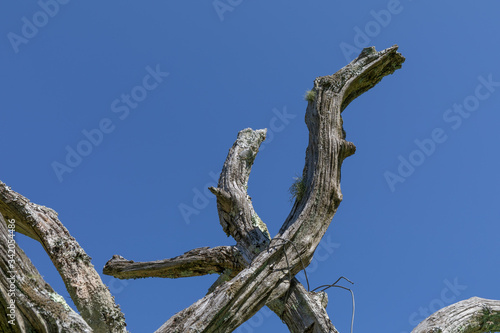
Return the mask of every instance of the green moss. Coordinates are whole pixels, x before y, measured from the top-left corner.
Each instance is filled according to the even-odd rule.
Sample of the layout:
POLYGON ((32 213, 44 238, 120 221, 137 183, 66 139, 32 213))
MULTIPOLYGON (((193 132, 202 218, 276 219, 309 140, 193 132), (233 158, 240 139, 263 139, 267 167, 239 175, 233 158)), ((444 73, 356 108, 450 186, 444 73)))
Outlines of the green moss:
POLYGON ((232 270, 228 269, 225 269, 222 275, 222 278, 224 282, 230 281, 231 279, 231 275, 233 274, 232 270))
POLYGON ((500 328, 500 313, 496 312, 496 313, 492 312, 489 308, 485 308, 482 315, 479 319, 480 321, 481 329, 486 330, 485 332, 497 332, 500 328))
POLYGON ((298 177, 294 177, 294 181, 292 185, 290 186, 289 191, 291 195, 290 201, 292 201, 295 199, 299 202, 303 197, 305 193, 306 189, 306 185, 305 181, 302 176, 298 177))
POLYGON ((309 90, 305 92, 304 99, 309 102, 313 102, 315 100, 316 96, 316 92, 313 90, 309 90))

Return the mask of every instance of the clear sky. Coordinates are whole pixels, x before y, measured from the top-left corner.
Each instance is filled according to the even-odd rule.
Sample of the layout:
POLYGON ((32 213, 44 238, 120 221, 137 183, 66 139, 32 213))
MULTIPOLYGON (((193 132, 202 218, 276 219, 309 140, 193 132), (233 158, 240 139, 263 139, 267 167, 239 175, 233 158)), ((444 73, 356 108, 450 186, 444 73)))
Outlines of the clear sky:
MULTIPOLYGON (((312 287, 333 282, 342 274, 352 280, 356 299, 355 332, 389 331, 398 333, 409 332, 418 322, 440 307, 474 296, 500 299, 498 258, 500 226, 499 191, 500 55, 499 1, 445 2, 423 0, 303 1, 95 1, 43 0, 37 1, 3 1, 0 5, 0 78, 1 142, 0 179, 34 202, 56 209, 62 222, 85 249, 99 273, 114 253, 139 262, 174 257, 196 247, 235 244, 225 236, 218 222, 215 199, 206 189, 214 183, 238 131, 245 128, 268 128, 269 136, 255 162, 248 189, 256 209, 272 234, 276 234, 291 208, 288 191, 294 177, 302 172, 308 133, 303 120, 306 106, 303 96, 317 76, 332 74, 352 60, 363 47, 375 45, 378 51, 397 43, 407 60, 400 69, 353 102, 343 114, 347 139, 357 144, 357 153, 345 160, 342 171, 343 201, 308 271, 312 287)), ((131 332, 153 332, 170 317, 202 297, 217 276, 176 279, 147 279, 123 281, 102 275, 122 308, 131 332)), ((69 298, 59 276, 39 244, 19 234, 17 238, 48 282, 64 297, 69 298)), ((330 290, 328 312, 340 332, 349 332, 352 299, 347 290, 330 290)), ((288 332, 281 321, 264 309, 237 332, 288 332)))

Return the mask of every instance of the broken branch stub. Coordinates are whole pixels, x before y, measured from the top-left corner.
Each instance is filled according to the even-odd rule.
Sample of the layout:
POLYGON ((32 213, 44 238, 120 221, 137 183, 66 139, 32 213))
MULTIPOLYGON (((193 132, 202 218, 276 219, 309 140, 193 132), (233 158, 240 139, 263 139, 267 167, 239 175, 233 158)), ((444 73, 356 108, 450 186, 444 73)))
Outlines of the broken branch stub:
POLYGON ((174 258, 148 262, 135 262, 116 255, 107 262, 103 270, 104 274, 113 276, 122 279, 130 279, 151 277, 174 278, 188 277, 219 273, 223 273, 227 270, 241 271, 243 268, 240 263, 239 252, 234 246, 221 246, 213 248, 205 247, 192 250, 174 258))

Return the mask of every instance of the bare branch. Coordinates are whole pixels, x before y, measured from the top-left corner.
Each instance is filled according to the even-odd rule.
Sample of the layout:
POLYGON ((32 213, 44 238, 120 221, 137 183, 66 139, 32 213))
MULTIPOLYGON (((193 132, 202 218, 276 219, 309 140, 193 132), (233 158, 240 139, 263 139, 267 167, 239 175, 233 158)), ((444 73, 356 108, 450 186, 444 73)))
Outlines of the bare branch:
MULTIPOLYGON (((261 143, 264 131, 245 129, 238 134, 236 141, 230 149, 219 179, 219 188, 209 188, 217 197, 219 217, 224 230, 237 241, 249 263, 262 251, 264 246, 268 247, 270 243, 270 237, 267 227, 255 211, 250 197, 247 192, 248 188, 247 184, 252 166, 261 143)), ((314 329, 310 332, 337 332, 329 319, 324 307, 318 307, 313 297, 309 295, 303 286, 294 278, 290 288, 289 297, 281 297, 265 304, 283 320, 292 333, 302 333, 306 328, 314 329)), ((232 278, 224 273, 208 291, 212 292, 218 286, 232 278)))
POLYGON ((485 299, 477 297, 473 297, 466 300, 461 301, 446 307, 436 312, 419 324, 411 333, 472 333, 495 332, 500 331, 500 301, 485 299))
POLYGON ((76 313, 67 305, 62 296, 58 295, 42 277, 26 255, 9 234, 7 225, 11 226, 12 231, 16 225, 12 220, 8 224, 0 213, 0 331, 5 333, 12 332, 66 332, 70 331, 77 332, 93 332, 80 315, 76 313))
POLYGON ((245 267, 239 262, 243 261, 239 252, 234 246, 221 246, 212 248, 205 247, 194 249, 174 258, 148 262, 135 262, 131 260, 127 260, 121 256, 115 255, 106 264, 103 270, 104 274, 113 276, 117 278, 124 279, 153 277, 172 278, 176 278, 198 276, 217 273, 221 274, 228 270, 233 271, 235 275, 245 267))
POLYGON ((49 208, 32 203, 26 198, 10 189, 4 183, 0 182, 0 212, 6 219, 16 219, 17 231, 40 242, 49 256, 62 278, 69 293, 81 315, 95 332, 126 332, 124 317, 119 307, 91 263, 91 259, 58 219, 55 211, 49 208))
POLYGON ((270 240, 270 236, 267 227, 261 220, 256 213, 254 209, 250 198, 247 193, 249 175, 258 150, 266 135, 266 130, 253 130, 248 128, 239 132, 236 140, 229 152, 219 179, 218 188, 209 188, 217 197, 217 204, 220 222, 227 235, 231 235, 236 241, 238 245, 248 262, 250 262, 256 254, 267 248, 270 240))

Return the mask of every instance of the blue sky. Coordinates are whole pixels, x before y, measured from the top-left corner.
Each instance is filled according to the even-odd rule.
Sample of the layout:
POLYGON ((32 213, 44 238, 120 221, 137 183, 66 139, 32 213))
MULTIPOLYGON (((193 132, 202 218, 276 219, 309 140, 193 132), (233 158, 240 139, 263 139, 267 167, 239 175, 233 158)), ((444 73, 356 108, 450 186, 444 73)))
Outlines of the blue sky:
MULTIPOLYGON (((269 136, 255 162, 248 187, 256 209, 274 235, 292 208, 287 191, 295 176, 302 172, 308 133, 303 120, 306 106, 303 96, 317 76, 332 74, 349 62, 362 47, 375 45, 378 51, 397 43, 406 60, 402 68, 353 102, 343 114, 347 139, 357 144, 357 153, 344 162, 341 181, 344 199, 308 271, 312 287, 333 282, 342 274, 355 282, 356 308, 355 332, 366 332, 377 326, 398 333, 409 332, 417 323, 438 308, 473 296, 500 299, 497 262, 500 208, 498 198, 500 160, 498 156, 500 92, 498 1, 465 2, 399 1, 284 1, 262 2, 240 0, 163 2, 41 0, 0 3, 0 35, 1 152, 0 179, 32 201, 56 209, 61 220, 88 253, 99 273, 114 253, 139 262, 176 256, 196 247, 234 244, 222 231, 218 221, 215 198, 204 190, 213 183, 239 130, 249 127, 269 129, 269 136)), ((204 296, 216 275, 173 280, 151 279, 124 281, 102 276, 120 304, 131 332, 153 332, 171 316, 204 296)), ((49 283, 62 295, 69 298, 59 276, 39 244, 19 234, 17 239, 49 283)), ((349 330, 351 310, 350 294, 343 289, 330 290, 329 314, 341 333, 349 330)), ((288 332, 281 321, 264 309, 237 332, 288 332)))

